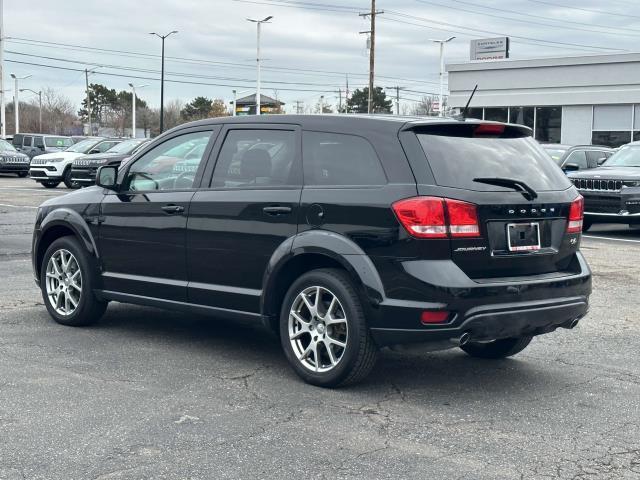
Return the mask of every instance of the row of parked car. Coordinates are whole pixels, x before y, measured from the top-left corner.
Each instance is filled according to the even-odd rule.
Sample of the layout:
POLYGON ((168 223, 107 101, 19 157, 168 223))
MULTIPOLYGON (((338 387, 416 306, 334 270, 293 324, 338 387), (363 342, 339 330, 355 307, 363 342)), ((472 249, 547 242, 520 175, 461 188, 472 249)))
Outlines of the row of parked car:
POLYGON ((117 165, 147 143, 149 139, 133 139, 94 137, 72 137, 31 134, 16 134, 10 141, 0 139, 0 173, 14 173, 21 177, 30 177, 47 188, 54 188, 63 182, 70 189, 93 184, 98 166, 106 165, 117 165))

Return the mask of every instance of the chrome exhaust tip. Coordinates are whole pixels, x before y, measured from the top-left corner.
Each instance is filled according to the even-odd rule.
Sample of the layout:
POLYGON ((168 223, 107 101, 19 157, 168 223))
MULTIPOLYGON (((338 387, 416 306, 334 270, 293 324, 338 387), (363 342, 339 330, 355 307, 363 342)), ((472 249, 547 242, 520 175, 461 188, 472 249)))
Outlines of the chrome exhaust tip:
POLYGON ((457 346, 462 346, 469 342, 471 338, 471 334, 468 332, 464 332, 464 333, 459 336, 461 337, 456 338, 452 338, 451 341, 457 346))

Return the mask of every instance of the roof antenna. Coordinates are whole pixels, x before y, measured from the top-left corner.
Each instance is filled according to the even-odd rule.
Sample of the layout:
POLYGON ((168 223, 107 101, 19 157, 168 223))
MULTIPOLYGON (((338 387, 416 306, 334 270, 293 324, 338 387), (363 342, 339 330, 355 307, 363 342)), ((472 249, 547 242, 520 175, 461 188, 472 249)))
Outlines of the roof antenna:
POLYGON ((467 115, 470 104, 478 88, 478 85, 476 84, 468 100, 466 105, 460 115, 455 116, 455 118, 462 121, 466 120, 467 115))

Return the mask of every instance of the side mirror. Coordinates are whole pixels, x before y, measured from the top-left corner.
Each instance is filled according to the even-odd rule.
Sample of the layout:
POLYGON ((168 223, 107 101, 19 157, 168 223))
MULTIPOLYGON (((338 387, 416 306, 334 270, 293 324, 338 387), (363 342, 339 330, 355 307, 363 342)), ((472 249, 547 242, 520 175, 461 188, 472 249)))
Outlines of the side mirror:
POLYGON ((111 190, 117 190, 117 170, 118 170, 116 166, 103 166, 98 169, 96 177, 96 185, 111 190))
POLYGON ((597 165, 600 166, 606 162, 607 158, 608 157, 602 157, 597 160, 597 165))
POLYGON ((95 154, 100 153, 102 152, 98 149, 93 149, 87 154, 95 154))
POLYGON ((580 170, 580 168, 577 164, 573 163, 566 163, 568 164, 564 164, 562 168, 564 172, 572 171, 576 171, 580 170))

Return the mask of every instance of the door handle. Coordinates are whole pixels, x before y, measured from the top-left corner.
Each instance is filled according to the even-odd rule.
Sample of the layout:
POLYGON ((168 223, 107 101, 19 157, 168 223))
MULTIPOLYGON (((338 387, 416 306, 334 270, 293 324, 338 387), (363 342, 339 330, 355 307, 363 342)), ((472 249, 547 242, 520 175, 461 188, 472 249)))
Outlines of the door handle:
POLYGON ((291 207, 281 206, 271 206, 269 207, 265 207, 263 208, 263 212, 269 215, 283 215, 288 214, 292 212, 292 208, 291 207))
POLYGON ((183 206, 170 204, 162 207, 161 207, 164 212, 168 214, 175 214, 184 212, 185 208, 183 206))

